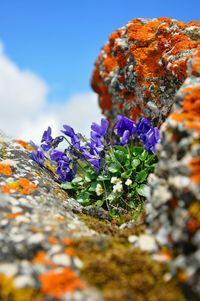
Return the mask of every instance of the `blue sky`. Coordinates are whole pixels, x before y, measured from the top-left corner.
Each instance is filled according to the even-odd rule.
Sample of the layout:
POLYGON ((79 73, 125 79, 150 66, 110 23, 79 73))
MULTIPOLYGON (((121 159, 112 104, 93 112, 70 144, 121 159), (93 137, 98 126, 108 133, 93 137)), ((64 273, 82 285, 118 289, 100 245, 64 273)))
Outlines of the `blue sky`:
POLYGON ((63 124, 69 124, 77 131, 81 131, 84 135, 89 135, 91 123, 100 120, 101 116, 96 94, 92 93, 90 86, 90 80, 95 61, 100 52, 101 47, 106 43, 111 32, 124 25, 130 20, 139 17, 155 18, 161 16, 166 16, 187 22, 193 20, 200 20, 200 0, 194 0, 174 0, 162 1, 107 0, 24 0, 0 0, 0 125, 0 129, 10 136, 38 142, 43 132, 48 126, 52 127, 54 133, 58 134, 63 124))
POLYGON ((169 16, 183 21, 200 20, 200 0, 180 1, 175 0, 161 1, 107 0, 96 1, 84 0, 77 1, 63 0, 0 0, 0 40, 4 43, 6 55, 13 60, 20 68, 31 70, 42 77, 48 83, 49 89, 48 100, 54 102, 61 101, 76 93, 87 92, 90 88, 90 79, 94 62, 98 55, 101 47, 105 44, 110 33, 119 27, 123 26, 126 22, 136 17, 148 17, 169 16))

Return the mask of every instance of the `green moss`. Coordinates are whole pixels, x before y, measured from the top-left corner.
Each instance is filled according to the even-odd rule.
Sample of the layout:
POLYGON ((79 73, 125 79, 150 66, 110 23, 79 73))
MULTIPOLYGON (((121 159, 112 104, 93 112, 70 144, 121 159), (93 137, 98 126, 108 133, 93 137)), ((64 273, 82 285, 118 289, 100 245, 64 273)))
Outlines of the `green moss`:
POLYGON ((8 278, 1 274, 0 275, 0 301, 36 301, 38 300, 36 291, 32 288, 27 288, 19 289, 15 287, 14 287, 12 278, 8 278))
POLYGON ((168 266, 164 264, 159 263, 152 260, 149 254, 142 252, 128 243, 127 237, 132 234, 137 234, 142 231, 141 227, 134 227, 131 229, 120 230, 115 226, 110 225, 106 222, 89 217, 82 216, 86 223, 99 232, 107 235, 102 237, 98 236, 90 238, 82 238, 75 241, 75 248, 78 255, 84 262, 84 266, 81 272, 81 276, 90 284, 98 288, 102 291, 105 301, 162 301, 186 301, 184 295, 175 279, 165 282, 164 276, 168 271, 168 266))

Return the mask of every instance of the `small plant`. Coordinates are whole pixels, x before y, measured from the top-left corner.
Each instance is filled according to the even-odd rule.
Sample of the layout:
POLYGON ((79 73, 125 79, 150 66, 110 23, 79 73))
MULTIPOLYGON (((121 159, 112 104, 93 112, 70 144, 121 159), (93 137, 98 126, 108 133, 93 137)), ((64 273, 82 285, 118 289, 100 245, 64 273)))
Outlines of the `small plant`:
POLYGON ((116 219, 120 223, 127 219, 136 219, 137 215, 143 210, 143 203, 148 190, 146 183, 148 176, 154 169, 157 159, 155 147, 159 140, 159 133, 157 128, 154 128, 146 118, 142 118, 137 125, 131 119, 120 115, 113 129, 109 129, 109 125, 107 120, 102 117, 101 125, 93 123, 91 127, 91 135, 89 141, 79 133, 75 133, 72 127, 65 125, 63 126, 62 135, 53 139, 51 135, 51 128, 49 127, 44 133, 42 137, 40 150, 32 141, 31 143, 35 150, 32 154, 32 158, 39 164, 47 167, 54 172, 63 189, 68 190, 75 198, 80 203, 84 206, 102 208, 108 211, 111 219, 116 219), (68 143, 67 148, 63 151, 56 149, 65 139, 68 143), (52 164, 47 163, 50 159, 52 164))

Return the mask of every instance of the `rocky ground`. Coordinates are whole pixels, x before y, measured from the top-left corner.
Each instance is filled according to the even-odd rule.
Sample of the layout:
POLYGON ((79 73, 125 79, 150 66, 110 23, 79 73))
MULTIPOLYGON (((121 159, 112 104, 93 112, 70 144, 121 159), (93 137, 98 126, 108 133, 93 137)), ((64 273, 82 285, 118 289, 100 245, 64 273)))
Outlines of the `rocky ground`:
POLYGON ((171 276, 168 269, 168 257, 162 254, 155 255, 156 247, 155 240, 149 235, 145 234, 145 227, 142 217, 137 225, 128 225, 120 227, 111 224, 107 221, 85 214, 85 210, 66 194, 59 186, 52 173, 36 164, 30 157, 30 145, 22 141, 14 141, 1 134, 0 143, 0 232, 0 300, 10 301, 69 300, 77 301, 114 300, 118 301, 129 300, 147 300, 180 301, 187 300, 176 278, 171 276))

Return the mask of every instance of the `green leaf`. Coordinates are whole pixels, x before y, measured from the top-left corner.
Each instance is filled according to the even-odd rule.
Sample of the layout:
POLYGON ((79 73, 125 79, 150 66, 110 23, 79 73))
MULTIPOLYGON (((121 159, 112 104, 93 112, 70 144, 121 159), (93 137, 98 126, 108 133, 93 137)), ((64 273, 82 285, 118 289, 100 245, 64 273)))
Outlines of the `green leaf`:
POLYGON ((126 154, 127 154, 128 150, 128 149, 122 146, 115 146, 115 150, 116 149, 126 154))
POLYGON ((138 183, 142 183, 143 182, 147 179, 148 175, 148 174, 146 170, 141 170, 143 171, 138 172, 135 179, 138 183))
POLYGON ((126 162, 126 156, 124 152, 119 150, 118 150, 114 152, 114 155, 117 160, 121 163, 122 163, 122 164, 126 162))
POLYGON ((82 204, 85 205, 87 204, 87 206, 90 202, 90 194, 87 192, 81 192, 77 197, 77 201, 82 204))
POLYGON ((127 171, 122 173, 121 176, 121 178, 125 178, 126 179, 131 178, 131 176, 132 172, 127 170, 127 171))
POLYGON ((148 186, 144 184, 141 185, 136 188, 137 193, 142 196, 146 197, 147 195, 147 191, 146 191, 148 186))
POLYGON ((147 149, 146 151, 145 148, 140 156, 140 159, 143 161, 145 161, 148 155, 147 149))
POLYGON ((107 175, 99 175, 97 179, 97 180, 101 181, 105 181, 110 180, 110 177, 107 175))
POLYGON ((145 161, 144 164, 146 166, 150 166, 156 163, 157 161, 157 156, 155 154, 149 155, 148 153, 148 156, 145 161))
POLYGON ((108 170, 112 173, 116 173, 119 172, 120 168, 120 165, 116 163, 112 162, 114 163, 112 163, 108 166, 108 170))
POLYGON ((81 184, 79 183, 83 182, 83 178, 81 177, 75 177, 72 181, 73 184, 81 184))
POLYGON ((139 159, 133 159, 132 162, 132 166, 135 170, 139 164, 140 166, 140 162, 141 163, 139 159))
POLYGON ((88 168, 86 171, 86 173, 84 179, 86 182, 90 182, 95 179, 97 178, 97 174, 96 173, 93 169, 88 168))
POLYGON ((64 182, 60 184, 61 188, 65 189, 66 190, 71 190, 76 189, 76 186, 75 188, 71 182, 64 182))
POLYGON ((103 206, 104 202, 104 200, 97 200, 95 203, 96 207, 100 208, 101 207, 103 206))
POLYGON ((134 156, 141 155, 144 149, 143 147, 134 147, 131 149, 134 156))
POLYGON ((92 182, 88 190, 90 192, 92 192, 96 191, 97 182, 92 182))

